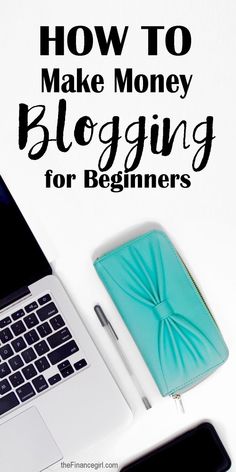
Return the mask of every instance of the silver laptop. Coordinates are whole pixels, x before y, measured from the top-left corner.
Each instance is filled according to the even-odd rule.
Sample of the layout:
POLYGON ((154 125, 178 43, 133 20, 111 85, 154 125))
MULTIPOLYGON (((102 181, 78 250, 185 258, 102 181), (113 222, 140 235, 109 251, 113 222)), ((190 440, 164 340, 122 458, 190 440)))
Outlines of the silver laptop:
POLYGON ((0 266, 1 270, 0 283, 0 470, 15 472, 37 472, 44 469, 63 458, 71 461, 81 449, 85 448, 108 433, 128 424, 131 418, 131 412, 125 400, 90 336, 57 277, 53 275, 51 267, 28 226, 2 178, 0 176, 0 266))

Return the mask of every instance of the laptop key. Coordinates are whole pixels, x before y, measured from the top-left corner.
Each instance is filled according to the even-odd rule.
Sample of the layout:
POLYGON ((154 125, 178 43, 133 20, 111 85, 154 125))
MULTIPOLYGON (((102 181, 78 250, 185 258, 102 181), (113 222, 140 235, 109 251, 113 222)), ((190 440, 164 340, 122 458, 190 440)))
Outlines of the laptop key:
POLYGON ((12 324, 11 328, 13 332, 16 335, 14 336, 18 336, 20 335, 27 330, 26 329, 26 328, 23 322, 21 321, 23 320, 20 320, 18 321, 13 324, 12 324))
POLYGON ((56 384, 57 383, 61 380, 61 376, 58 374, 57 374, 53 376, 48 379, 49 384, 52 385, 56 384))
POLYGON ((59 331, 58 331, 54 334, 48 337, 47 340, 51 348, 53 348, 57 347, 61 344, 67 341, 73 337, 68 329, 69 328, 63 328, 59 331))
POLYGON ((50 365, 46 357, 43 357, 39 359, 35 362, 35 364, 37 368, 40 373, 44 371, 50 367, 50 365))
POLYGON ((70 367, 70 363, 68 359, 64 361, 57 366, 59 370, 63 370, 67 368, 69 365, 70 367))
POLYGON ((15 407, 20 403, 15 394, 16 393, 11 392, 10 393, 1 398, 0 399, 0 415, 2 415, 15 407))
POLYGON ((65 378, 72 374, 75 371, 68 360, 64 362, 63 363, 58 365, 58 368, 63 378, 65 378))
POLYGON ((10 376, 9 379, 13 387, 16 387, 22 384, 23 382, 24 384, 24 379, 21 373, 20 372, 16 372, 10 376))
POLYGON ((74 366, 74 367, 77 371, 83 368, 83 367, 87 366, 87 363, 85 359, 81 359, 81 360, 75 363, 74 366))
POLYGON ((33 364, 30 364, 28 365, 22 369, 22 372, 26 380, 29 380, 37 375, 37 372, 33 364))
POLYGON ((15 351, 15 352, 19 352, 27 347, 27 346, 23 338, 21 337, 18 338, 12 341, 12 343, 11 343, 15 351))
POLYGON ((36 359, 37 356, 36 355, 35 350, 34 352, 33 348, 30 348, 22 352, 22 356, 23 358, 26 363, 29 363, 36 359))
POLYGON ((28 345, 31 345, 38 341, 39 341, 39 337, 35 329, 30 330, 32 331, 27 332, 24 336, 26 341, 27 341, 28 345))
POLYGON ((13 320, 14 321, 18 320, 20 318, 25 315, 25 313, 23 309, 19 309, 19 310, 15 312, 11 315, 13 320))
POLYGON ((1 348, 0 349, 0 356, 1 356, 3 360, 5 360, 12 356, 14 353, 10 345, 11 344, 8 344, 6 345, 1 348))
POLYGON ((24 318, 24 321, 26 325, 29 329, 32 328, 38 324, 39 324, 39 321, 37 317, 34 313, 33 313, 29 315, 24 318))
POLYGON ((28 314, 29 313, 39 307, 38 306, 38 305, 36 301, 32 302, 28 305, 26 307, 25 305, 25 310, 28 314))
POLYGON ((22 367, 24 364, 20 356, 21 355, 18 355, 14 357, 9 360, 9 363, 13 371, 14 371, 22 367))
POLYGON ((35 346, 34 347, 38 355, 40 356, 48 352, 49 351, 49 347, 45 340, 40 341, 39 343, 35 344, 35 346))
POLYGON ((33 388, 30 383, 26 383, 16 390, 16 392, 18 395, 21 401, 23 402, 29 399, 34 396, 35 396, 35 392, 33 388))
POLYGON ((5 377, 10 374, 11 371, 7 363, 5 362, 1 364, 0 365, 0 377, 1 379, 5 377))
POLYGON ((40 377, 35 378, 32 382, 37 392, 39 393, 43 391, 48 388, 48 384, 45 379, 43 375, 38 376, 40 377))
POLYGON ((51 319, 50 318, 50 323, 55 331, 59 329, 60 328, 62 328, 65 324, 65 323, 62 317, 60 316, 62 315, 56 315, 56 316, 51 319))
POLYGON ((11 386, 7 379, 5 379, 0 382, 0 395, 4 395, 5 394, 11 390, 11 386))
POLYGON ((3 329, 0 333, 0 339, 3 344, 4 344, 12 339, 13 339, 13 335, 9 328, 7 328, 3 329))
POLYGON ((0 327, 1 329, 10 324, 11 322, 11 318, 9 317, 7 317, 1 320, 0 321, 0 327))
POLYGON ((47 323, 49 322, 44 322, 44 323, 40 325, 37 329, 41 337, 45 337, 52 333, 52 330, 49 324, 47 323))
POLYGON ((38 299, 38 301, 39 305, 43 305, 49 302, 50 300, 51 302, 51 296, 48 294, 45 295, 38 299))
POLYGON ((61 372, 62 377, 65 378, 71 375, 74 371, 73 367, 71 366, 67 368, 62 371, 61 372))
POLYGON ((67 358, 71 355, 78 351, 79 349, 77 345, 74 340, 72 340, 67 343, 59 347, 48 354, 48 357, 52 365, 54 365, 62 361, 67 358))
POLYGON ((40 320, 43 321, 47 320, 49 318, 58 313, 58 311, 54 303, 52 302, 50 302, 50 303, 37 310, 36 312, 40 320))

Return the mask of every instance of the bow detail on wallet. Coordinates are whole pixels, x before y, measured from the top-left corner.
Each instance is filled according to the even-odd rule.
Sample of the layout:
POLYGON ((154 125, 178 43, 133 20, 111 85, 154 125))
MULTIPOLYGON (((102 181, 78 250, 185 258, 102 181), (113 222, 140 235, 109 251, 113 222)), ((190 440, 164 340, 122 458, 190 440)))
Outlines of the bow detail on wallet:
POLYGON ((158 320, 163 320, 174 314, 173 309, 170 304, 168 300, 164 300, 157 304, 153 307, 153 311, 158 320))

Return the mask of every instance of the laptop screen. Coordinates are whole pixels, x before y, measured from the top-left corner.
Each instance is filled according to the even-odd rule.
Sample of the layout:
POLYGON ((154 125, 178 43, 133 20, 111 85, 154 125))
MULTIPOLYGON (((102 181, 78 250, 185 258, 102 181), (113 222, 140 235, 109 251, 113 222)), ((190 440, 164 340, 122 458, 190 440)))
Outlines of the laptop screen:
POLYGON ((34 282, 51 273, 51 268, 47 260, 9 191, 1 176, 0 177, 0 307, 4 298, 11 296, 12 293, 27 287, 34 282))

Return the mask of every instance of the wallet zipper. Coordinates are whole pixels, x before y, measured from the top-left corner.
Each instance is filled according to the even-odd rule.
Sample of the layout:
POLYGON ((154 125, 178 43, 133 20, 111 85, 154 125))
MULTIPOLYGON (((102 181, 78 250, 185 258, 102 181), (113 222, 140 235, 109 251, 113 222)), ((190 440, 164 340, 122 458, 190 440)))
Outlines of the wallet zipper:
MULTIPOLYGON (((203 302, 217 327, 218 327, 218 325, 213 314, 212 313, 204 297, 201 292, 200 288, 199 287, 195 281, 189 269, 184 261, 178 251, 174 248, 175 251, 180 260, 184 266, 192 282, 203 302)), ((181 394, 177 393, 175 393, 170 396, 174 399, 174 400, 176 404, 176 408, 182 413, 186 413, 185 412, 182 400, 181 394)))
POLYGON ((209 308, 209 307, 206 301, 199 288, 186 264, 183 260, 180 254, 175 250, 179 258, 187 271, 190 278, 197 291, 206 307, 216 325, 218 328, 218 325, 214 316, 209 308))

